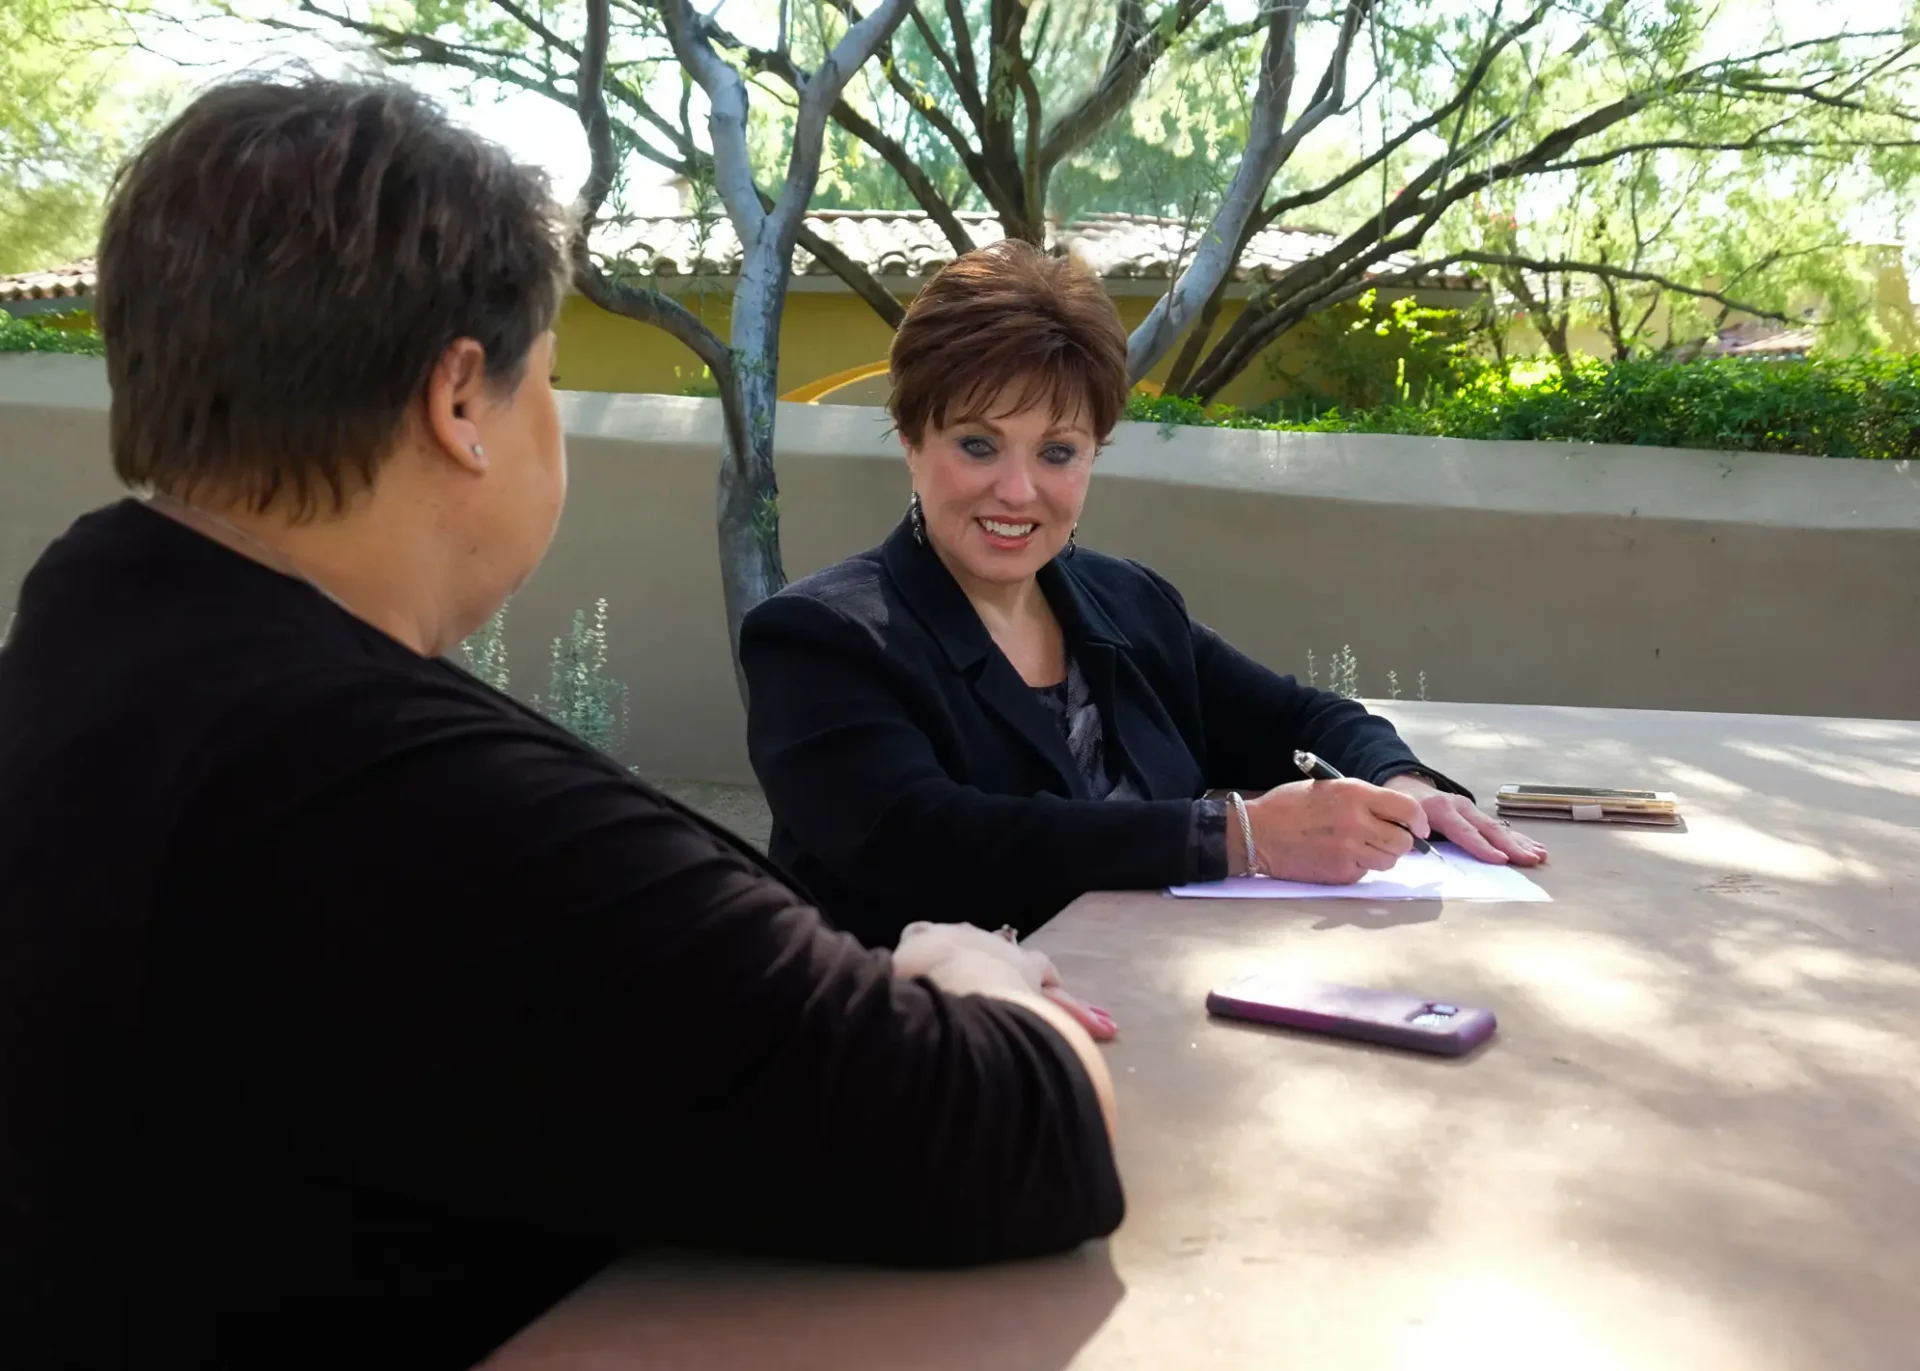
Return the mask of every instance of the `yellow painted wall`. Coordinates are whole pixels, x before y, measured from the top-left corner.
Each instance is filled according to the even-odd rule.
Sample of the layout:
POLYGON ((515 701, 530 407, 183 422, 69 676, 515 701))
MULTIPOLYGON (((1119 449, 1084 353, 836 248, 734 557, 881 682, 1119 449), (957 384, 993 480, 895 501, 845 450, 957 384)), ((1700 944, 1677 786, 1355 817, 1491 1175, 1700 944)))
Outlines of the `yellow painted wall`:
MULTIPOLYGON (((565 301, 558 325, 560 384, 570 390, 711 394, 698 357, 662 330, 605 312, 580 296, 565 301)), ((812 381, 886 358, 893 333, 865 302, 847 292, 790 294, 782 324, 779 390, 783 395, 812 381)), ((1297 373, 1310 362, 1322 324, 1317 319, 1281 338, 1218 397, 1224 402, 1253 408, 1290 391, 1282 373, 1297 373)), ((724 338, 729 334, 730 297, 717 293, 681 301, 724 338)), ((1143 319, 1154 301, 1147 297, 1122 297, 1116 301, 1124 326, 1131 329, 1143 319)), ((838 394, 834 398, 875 402, 884 393, 884 383, 838 394)), ((1237 317, 1243 302, 1228 301, 1214 336, 1218 337, 1237 317)), ((1147 379, 1164 380, 1177 349, 1147 379)))
MULTIPOLYGON (((557 327, 561 384, 571 390, 712 394, 702 365, 694 353, 661 329, 607 313, 580 296, 572 296, 564 303, 557 327)), ((864 301, 850 294, 798 293, 789 296, 782 323, 779 389, 782 394, 820 377, 886 357, 893 332, 864 301)), ((680 301, 725 339, 729 334, 730 296, 715 294, 684 298, 680 301)))

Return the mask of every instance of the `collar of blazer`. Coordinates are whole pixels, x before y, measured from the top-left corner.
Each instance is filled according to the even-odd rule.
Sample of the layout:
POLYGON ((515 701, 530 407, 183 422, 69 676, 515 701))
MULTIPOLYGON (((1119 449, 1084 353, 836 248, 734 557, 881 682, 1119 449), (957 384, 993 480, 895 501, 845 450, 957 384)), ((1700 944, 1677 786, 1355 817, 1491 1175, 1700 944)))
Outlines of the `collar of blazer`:
MULTIPOLYGON (((980 663, 994 648, 991 637, 975 609, 933 549, 917 542, 904 519, 882 546, 882 559, 890 577, 917 617, 940 644, 956 670, 966 671, 980 663)), ((1124 650, 1130 647, 1130 642, 1072 568, 1074 559, 1061 557, 1050 562, 1038 572, 1038 583, 1059 620, 1070 648, 1093 642, 1124 650)))

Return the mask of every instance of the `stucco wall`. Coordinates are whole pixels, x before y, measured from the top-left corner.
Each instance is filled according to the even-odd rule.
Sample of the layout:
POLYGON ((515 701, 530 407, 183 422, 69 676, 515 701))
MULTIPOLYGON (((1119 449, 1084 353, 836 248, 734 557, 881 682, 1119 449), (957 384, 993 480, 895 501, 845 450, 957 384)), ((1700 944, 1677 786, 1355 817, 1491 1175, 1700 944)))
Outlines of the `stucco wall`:
MULTIPOLYGON (((1126 426, 1102 458, 1082 530, 1085 543, 1149 562, 1182 588, 1195 611, 1261 660, 1287 671, 1351 643, 1365 691, 1384 694, 1390 667, 1407 688, 1422 670, 1437 699, 1920 718, 1920 472, 1906 465, 1627 448, 1234 432, 1126 426)), ((613 671, 633 692, 631 758, 656 775, 743 779, 742 719, 727 652, 711 518, 719 416, 714 401, 580 393, 566 397, 573 494, 553 555, 513 605, 508 634, 516 691, 545 690, 547 645, 575 609, 610 600, 613 671)), ((77 514, 115 496, 105 457, 105 390, 98 364, 82 358, 0 358, 0 619, 32 557, 77 514)), ((796 577, 879 540, 902 512, 906 476, 879 412, 844 406, 784 406, 778 441, 787 568, 796 577)))

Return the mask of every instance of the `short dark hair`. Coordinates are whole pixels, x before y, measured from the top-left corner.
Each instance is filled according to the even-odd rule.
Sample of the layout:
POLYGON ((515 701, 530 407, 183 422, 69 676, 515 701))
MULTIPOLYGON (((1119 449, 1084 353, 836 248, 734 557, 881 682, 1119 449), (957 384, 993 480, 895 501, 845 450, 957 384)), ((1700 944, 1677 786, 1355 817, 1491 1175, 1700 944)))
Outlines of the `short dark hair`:
POLYGON ((201 94, 121 168, 106 213, 99 253, 96 307, 111 386, 110 444, 116 472, 124 482, 181 496, 209 487, 260 510, 278 504, 309 518, 327 496, 335 510, 371 481, 392 448, 406 410, 451 342, 471 337, 485 349, 487 374, 502 392, 518 387, 531 346, 552 323, 565 289, 564 224, 542 171, 514 163, 504 149, 454 124, 427 97, 398 84, 255 78, 219 85, 201 94))
POLYGON ((1122 413, 1128 392, 1127 337, 1111 300, 1093 271, 1071 257, 1053 256, 1022 240, 1005 240, 958 257, 943 269, 916 295, 895 335, 890 354, 891 391, 888 406, 897 429, 910 444, 920 443, 929 424, 939 427, 1016 385, 1015 409, 1046 400, 1057 418, 1080 409, 1098 441, 1106 441, 1122 413))

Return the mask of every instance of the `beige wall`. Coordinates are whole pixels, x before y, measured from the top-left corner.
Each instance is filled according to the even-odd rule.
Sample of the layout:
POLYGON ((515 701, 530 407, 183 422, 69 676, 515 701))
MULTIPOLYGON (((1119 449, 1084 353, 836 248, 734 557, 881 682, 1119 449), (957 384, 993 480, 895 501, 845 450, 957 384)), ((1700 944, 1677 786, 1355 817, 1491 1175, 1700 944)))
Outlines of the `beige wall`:
MULTIPOLYGON (((1365 691, 1384 694, 1390 667, 1407 687, 1424 669, 1434 699, 1920 718, 1920 472, 1906 465, 1643 449, 1125 427, 1102 460, 1082 530, 1086 543, 1149 562, 1183 589, 1195 611, 1257 657, 1285 671, 1351 643, 1365 691)), ((727 654, 711 519, 718 422, 714 401, 594 393, 566 398, 574 493, 554 552, 511 610, 509 639, 517 693, 546 689, 546 646, 576 608, 610 600, 613 671, 633 692, 631 758, 653 775, 744 779, 742 721, 727 654)), ((0 358, 0 618, 36 552, 78 513, 111 498, 99 364, 81 358, 0 358)), ((843 406, 783 406, 778 434, 787 567, 796 577, 879 540, 902 511, 905 478, 879 412, 843 406)))

